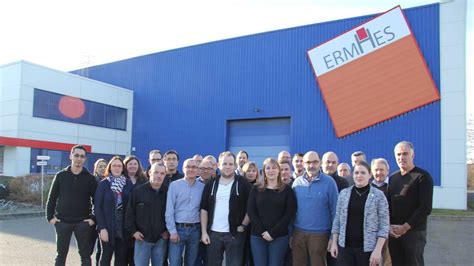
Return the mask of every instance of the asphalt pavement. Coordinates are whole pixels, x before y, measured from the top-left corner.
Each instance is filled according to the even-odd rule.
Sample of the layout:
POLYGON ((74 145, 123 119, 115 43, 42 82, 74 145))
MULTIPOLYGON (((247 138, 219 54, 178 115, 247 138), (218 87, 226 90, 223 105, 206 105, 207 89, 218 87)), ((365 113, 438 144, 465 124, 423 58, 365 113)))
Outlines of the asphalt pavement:
MULTIPOLYGON (((0 221, 0 265, 53 265, 55 254, 55 235, 53 226, 49 225, 43 217, 37 217, 33 218, 24 218, 0 221)), ((472 248, 474 245, 474 219, 469 219, 463 220, 441 219, 430 219, 428 226, 428 234, 427 245, 425 251, 425 259, 426 265, 436 265, 448 266, 452 265, 461 266, 474 266, 472 248)), ((72 240, 68 256, 67 265, 80 265, 80 260, 74 240, 72 240)))

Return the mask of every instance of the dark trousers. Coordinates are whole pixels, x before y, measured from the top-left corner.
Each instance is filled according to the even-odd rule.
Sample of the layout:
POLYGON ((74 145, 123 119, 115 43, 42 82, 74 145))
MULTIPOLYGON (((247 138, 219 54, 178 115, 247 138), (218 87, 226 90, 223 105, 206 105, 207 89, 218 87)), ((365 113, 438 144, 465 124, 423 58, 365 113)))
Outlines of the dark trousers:
POLYGON ((327 266, 336 266, 336 258, 333 258, 331 254, 330 253, 329 251, 326 256, 327 266))
POLYGON ((363 248, 358 248, 346 247, 344 248, 340 246, 338 246, 338 255, 336 263, 337 266, 368 266, 369 264, 371 252, 365 252, 364 253, 363 248))
POLYGON ((114 255, 114 266, 123 266, 127 265, 128 243, 129 242, 120 238, 115 238, 114 242, 108 241, 110 242, 105 242, 101 241, 101 246, 102 252, 100 260, 100 266, 106 266, 110 265, 112 259, 112 255, 114 255))
POLYGON ((197 259, 195 265, 196 266, 206 266, 207 264, 207 260, 206 245, 201 242, 200 241, 199 246, 197 259))
POLYGON ((409 231, 398 239, 389 237, 389 248, 390 254, 392 261, 392 265, 397 266, 411 266, 424 265, 424 260, 423 255, 426 242, 426 231, 409 231))
POLYGON ((93 252, 96 231, 86 222, 72 223, 60 222, 55 223, 56 238, 57 250, 57 255, 55 261, 55 266, 62 266, 66 264, 66 260, 69 249, 70 242, 73 232, 76 239, 77 245, 79 250, 79 254, 81 258, 81 265, 91 265, 91 256, 93 252))
POLYGON ((239 266, 243 265, 244 247, 246 235, 245 233, 237 233, 236 237, 229 233, 225 233, 210 231, 209 235, 211 243, 207 246, 207 250, 208 266, 222 266, 224 251, 226 258, 226 266, 239 266))
POLYGON ((129 242, 127 252, 127 265, 131 266, 135 266, 134 260, 135 248, 135 240, 133 237, 128 239, 129 242))
POLYGON ((99 265, 100 261, 100 257, 102 252, 101 250, 101 246, 100 239, 101 238, 97 237, 96 250, 96 265, 99 265))

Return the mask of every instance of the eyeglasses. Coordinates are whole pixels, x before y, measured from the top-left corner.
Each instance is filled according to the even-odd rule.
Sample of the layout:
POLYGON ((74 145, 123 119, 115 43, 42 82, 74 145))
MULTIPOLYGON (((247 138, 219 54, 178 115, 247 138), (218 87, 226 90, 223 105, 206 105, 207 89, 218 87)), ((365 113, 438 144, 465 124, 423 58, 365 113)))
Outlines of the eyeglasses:
POLYGON ((212 171, 215 169, 211 168, 200 167, 199 169, 203 171, 212 171))
POLYGON ((166 158, 163 160, 168 161, 177 161, 177 158, 166 158))
POLYGON ((304 163, 307 165, 313 164, 317 164, 320 162, 317 160, 313 160, 315 161, 305 161, 304 163))
POLYGON ((196 169, 199 167, 195 166, 185 166, 185 168, 190 169, 196 169))
POLYGON ((161 158, 157 158, 155 159, 151 159, 152 162, 157 162, 163 160, 161 158))
POLYGON ((73 157, 78 158, 86 158, 86 156, 82 154, 73 154, 73 157))

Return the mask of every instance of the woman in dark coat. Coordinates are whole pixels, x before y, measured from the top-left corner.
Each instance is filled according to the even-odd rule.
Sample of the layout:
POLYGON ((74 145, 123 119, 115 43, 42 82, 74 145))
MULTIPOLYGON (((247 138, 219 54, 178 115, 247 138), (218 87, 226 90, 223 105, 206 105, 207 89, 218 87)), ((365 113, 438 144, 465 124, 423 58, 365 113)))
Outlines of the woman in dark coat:
POLYGON ((95 201, 94 205, 97 222, 97 228, 101 242, 102 252, 100 260, 100 265, 109 265, 114 254, 114 265, 126 265, 127 261, 128 241, 125 239, 127 235, 124 230, 125 210, 133 186, 131 181, 125 177, 124 172, 125 167, 121 157, 115 156, 108 163, 106 171, 106 177, 100 182, 95 195, 95 201))

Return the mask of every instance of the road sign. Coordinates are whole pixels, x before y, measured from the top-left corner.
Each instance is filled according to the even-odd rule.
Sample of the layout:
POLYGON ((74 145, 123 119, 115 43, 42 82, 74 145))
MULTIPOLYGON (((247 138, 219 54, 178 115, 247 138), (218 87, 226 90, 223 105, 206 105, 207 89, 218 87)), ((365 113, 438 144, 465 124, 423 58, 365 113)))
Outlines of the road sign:
POLYGON ((50 160, 50 156, 42 155, 38 155, 37 158, 37 160, 44 160, 45 161, 50 160))
POLYGON ((39 161, 35 164, 38 166, 46 166, 47 165, 47 161, 39 161))

